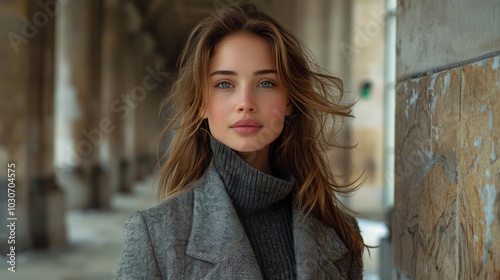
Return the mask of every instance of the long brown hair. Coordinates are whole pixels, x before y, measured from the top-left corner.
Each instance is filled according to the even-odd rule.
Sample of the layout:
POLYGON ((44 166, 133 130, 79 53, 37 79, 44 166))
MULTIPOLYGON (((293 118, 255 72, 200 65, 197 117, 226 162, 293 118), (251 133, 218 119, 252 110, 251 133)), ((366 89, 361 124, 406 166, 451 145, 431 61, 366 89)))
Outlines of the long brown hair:
POLYGON ((337 199, 337 193, 350 193, 353 189, 353 184, 341 185, 337 183, 326 159, 327 152, 333 148, 348 148, 337 144, 331 131, 333 121, 341 121, 346 117, 351 117, 351 105, 339 105, 343 94, 343 85, 341 80, 324 72, 294 36, 271 17, 261 12, 252 4, 243 4, 238 6, 229 6, 219 9, 209 17, 198 24, 189 35, 179 61, 179 71, 177 80, 172 87, 170 98, 165 99, 163 105, 171 104, 174 98, 177 102, 176 114, 162 131, 161 137, 165 136, 172 128, 176 132, 168 150, 161 158, 167 160, 160 166, 158 198, 162 199, 189 189, 198 181, 208 168, 212 158, 207 125, 203 117, 203 111, 206 106, 208 90, 208 62, 217 43, 224 37, 237 32, 248 32, 263 37, 270 43, 275 58, 278 76, 288 93, 289 100, 293 105, 294 115, 286 120, 286 124, 280 136, 270 146, 270 164, 274 170, 285 170, 295 178, 297 185, 295 193, 295 204, 304 212, 313 214, 326 224, 334 228, 349 250, 357 256, 361 256, 364 249, 364 243, 358 230, 354 229, 342 210, 350 211, 337 199))

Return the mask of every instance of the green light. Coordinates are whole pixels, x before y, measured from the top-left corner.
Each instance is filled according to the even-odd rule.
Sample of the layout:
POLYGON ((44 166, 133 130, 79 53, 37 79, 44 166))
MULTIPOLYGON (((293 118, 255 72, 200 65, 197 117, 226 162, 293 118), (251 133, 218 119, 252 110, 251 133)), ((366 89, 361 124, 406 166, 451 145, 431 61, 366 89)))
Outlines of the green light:
POLYGON ((371 94, 372 87, 371 82, 367 81, 366 81, 362 83, 361 88, 360 94, 362 99, 366 99, 370 98, 371 94))

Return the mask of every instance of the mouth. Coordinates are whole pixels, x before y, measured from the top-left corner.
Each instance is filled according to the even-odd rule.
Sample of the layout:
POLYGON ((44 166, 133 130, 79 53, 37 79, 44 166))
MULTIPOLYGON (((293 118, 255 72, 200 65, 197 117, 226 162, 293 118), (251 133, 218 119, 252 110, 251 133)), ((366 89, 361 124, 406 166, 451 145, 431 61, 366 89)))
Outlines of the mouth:
POLYGON ((245 119, 237 121, 230 126, 231 128, 246 127, 262 127, 262 125, 258 122, 254 120, 250 119, 245 119))
POLYGON ((254 120, 250 119, 245 119, 234 122, 230 127, 232 129, 236 132, 242 135, 248 135, 253 134, 257 132, 262 128, 262 124, 254 120))

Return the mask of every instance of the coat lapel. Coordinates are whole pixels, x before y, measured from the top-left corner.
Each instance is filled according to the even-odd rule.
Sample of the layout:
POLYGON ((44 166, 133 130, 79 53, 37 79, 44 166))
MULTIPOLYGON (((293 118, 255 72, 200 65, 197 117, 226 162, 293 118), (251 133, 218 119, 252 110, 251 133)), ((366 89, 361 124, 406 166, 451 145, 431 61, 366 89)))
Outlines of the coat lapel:
POLYGON ((261 273, 252 248, 250 242, 246 236, 244 229, 232 204, 230 198, 225 190, 224 184, 215 170, 210 168, 206 177, 199 187, 195 187, 194 194, 193 217, 191 233, 187 245, 187 255, 200 260, 214 264, 214 266, 208 271, 204 279, 262 279, 261 273))
POLYGON ((293 230, 294 238, 294 244, 297 272, 297 279, 346 279, 345 271, 338 262, 342 260, 348 252, 346 247, 337 235, 334 229, 324 224, 311 215, 306 217, 301 211, 294 207, 293 212, 294 226, 293 230))
MULTIPOLYGON (((194 191, 192 229, 187 245, 186 254, 191 257, 213 265, 206 273, 204 279, 263 279, 260 269, 247 236, 221 179, 214 169, 210 168, 207 175, 194 191)), ((297 279, 303 280, 310 279, 347 279, 345 268, 340 264, 348 252, 346 247, 337 235, 334 229, 324 224, 311 215, 306 216, 294 206, 293 211, 293 231, 295 256, 297 271, 297 279)))

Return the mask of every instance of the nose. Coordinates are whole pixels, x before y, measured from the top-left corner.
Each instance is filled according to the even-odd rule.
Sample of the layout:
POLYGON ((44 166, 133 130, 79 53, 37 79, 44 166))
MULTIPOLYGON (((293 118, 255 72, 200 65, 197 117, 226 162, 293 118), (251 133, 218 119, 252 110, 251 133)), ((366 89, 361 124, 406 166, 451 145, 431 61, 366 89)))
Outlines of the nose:
POLYGON ((238 95, 239 97, 238 104, 236 108, 238 112, 243 113, 253 113, 257 111, 257 106, 254 100, 254 94, 253 89, 245 87, 246 88, 242 88, 242 89, 238 95))

